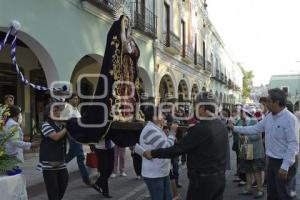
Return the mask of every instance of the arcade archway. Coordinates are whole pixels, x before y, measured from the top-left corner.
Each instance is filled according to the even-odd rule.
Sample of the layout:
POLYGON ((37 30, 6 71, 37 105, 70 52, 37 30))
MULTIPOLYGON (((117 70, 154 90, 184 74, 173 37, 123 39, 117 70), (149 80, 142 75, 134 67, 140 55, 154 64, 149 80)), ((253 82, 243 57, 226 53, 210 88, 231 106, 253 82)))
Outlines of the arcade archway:
POLYGON ((198 88, 197 84, 193 84, 191 92, 191 100, 194 101, 196 96, 199 92, 199 88, 198 88))
POLYGON ((295 111, 299 111, 300 109, 299 105, 299 101, 296 101, 294 105, 294 109, 295 111))
MULTIPOLYGON (((20 75, 16 73, 15 67, 12 63, 10 55, 11 45, 13 38, 14 37, 10 36, 0 55, 0 96, 1 100, 5 94, 13 94, 15 97, 15 104, 21 106, 23 113, 23 121, 24 133, 31 137, 33 133, 39 132, 39 128, 43 120, 43 114, 45 105, 49 102, 49 91, 40 91, 29 86, 26 86, 21 82, 20 75)), ((18 35, 16 53, 17 62, 24 76, 33 84, 49 87, 53 81, 58 80, 58 75, 57 70, 51 57, 45 48, 36 40, 31 36, 19 30, 18 35)), ((7 28, 0 28, 0 38, 4 38, 6 34, 7 28)))
POLYGON ((148 73, 144 68, 140 67, 139 66, 139 71, 140 83, 142 83, 142 87, 144 91, 144 94, 142 94, 143 96, 148 97, 154 97, 153 90, 153 85, 148 73))
POLYGON ((73 90, 77 92, 80 97, 84 101, 88 99, 84 98, 83 97, 87 95, 93 95, 97 85, 98 79, 100 77, 96 76, 99 75, 101 69, 103 57, 99 55, 95 54, 91 54, 83 57, 79 60, 74 69, 70 81, 73 87, 73 90))
POLYGON ((163 102, 168 100, 169 99, 175 98, 175 89, 174 84, 170 75, 166 74, 161 79, 159 84, 159 88, 160 102, 163 102))
POLYGON ((188 86, 186 81, 182 79, 182 81, 181 79, 178 85, 178 101, 181 102, 187 101, 191 100, 189 98, 189 91, 188 86))

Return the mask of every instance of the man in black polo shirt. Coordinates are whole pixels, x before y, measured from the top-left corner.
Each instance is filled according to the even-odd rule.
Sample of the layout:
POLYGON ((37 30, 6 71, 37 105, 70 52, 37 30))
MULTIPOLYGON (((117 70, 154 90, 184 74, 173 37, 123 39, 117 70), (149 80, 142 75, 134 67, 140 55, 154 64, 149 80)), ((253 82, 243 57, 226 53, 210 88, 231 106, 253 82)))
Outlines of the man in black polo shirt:
POLYGON ((203 200, 219 200, 223 199, 223 195, 225 184, 226 150, 227 152, 228 136, 228 131, 224 124, 215 116, 215 100, 213 96, 210 92, 201 92, 196 99, 198 116, 200 121, 188 130, 188 134, 181 140, 173 146, 168 148, 149 151, 144 151, 144 156, 149 159, 156 158, 170 158, 175 157, 184 153, 187 153, 188 158, 187 165, 189 182, 189 186, 187 196, 187 200, 198 200, 199 198, 203 200))

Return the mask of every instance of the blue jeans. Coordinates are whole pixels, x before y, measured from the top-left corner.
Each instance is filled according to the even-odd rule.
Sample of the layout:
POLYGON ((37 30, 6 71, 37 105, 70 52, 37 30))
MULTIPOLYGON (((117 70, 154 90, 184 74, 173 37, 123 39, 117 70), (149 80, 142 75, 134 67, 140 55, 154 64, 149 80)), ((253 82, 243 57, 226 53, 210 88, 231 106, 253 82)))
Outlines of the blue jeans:
POLYGON ((151 198, 151 200, 172 200, 172 196, 171 192, 169 176, 165 176, 167 177, 157 178, 148 178, 144 177, 144 180, 149 190, 151 198))
POLYGON ((85 158, 83 150, 81 144, 76 142, 72 139, 70 139, 68 140, 70 145, 68 154, 66 156, 66 163, 70 162, 72 159, 76 157, 77 158, 77 162, 79 170, 81 174, 83 181, 89 181, 89 175, 88 173, 84 162, 85 158))

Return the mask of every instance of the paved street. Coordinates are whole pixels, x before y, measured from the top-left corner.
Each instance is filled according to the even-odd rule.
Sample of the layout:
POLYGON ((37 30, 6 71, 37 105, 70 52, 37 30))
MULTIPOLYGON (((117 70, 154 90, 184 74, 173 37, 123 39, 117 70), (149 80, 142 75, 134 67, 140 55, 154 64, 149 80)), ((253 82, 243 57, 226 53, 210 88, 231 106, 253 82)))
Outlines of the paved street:
MULTIPOLYGON (((127 163, 126 172, 128 175, 127 177, 123 177, 111 178, 110 181, 111 194, 115 200, 145 200, 150 199, 147 190, 146 186, 142 180, 136 180, 134 172, 132 165, 132 160, 130 156, 129 151, 127 151, 127 163)), ((94 189, 90 188, 83 184, 79 172, 78 173, 75 159, 68 166, 70 173, 70 179, 67 191, 64 198, 66 200, 82 200, 86 199, 93 200, 104 199, 101 194, 97 193, 94 189)), ((25 168, 25 173, 27 180, 28 184, 28 195, 30 200, 47 200, 46 191, 42 182, 42 174, 39 172, 33 172, 37 174, 35 174, 30 177, 29 178, 25 168), (30 184, 28 180, 32 181, 35 180, 41 183, 30 184)), ((251 196, 246 197, 238 195, 242 190, 242 188, 238 187, 237 184, 232 182, 233 176, 235 169, 227 172, 226 176, 227 178, 226 187, 224 195, 224 200, 242 200, 240 199, 249 200, 254 198, 251 196)), ((186 175, 186 170, 185 166, 180 166, 180 182, 184 187, 179 190, 181 197, 185 199, 188 183, 186 175)), ((232 153, 232 166, 235 166, 234 161, 235 159, 232 153)), ((297 183, 300 183, 300 177, 298 172, 297 183)), ((300 188, 297 184, 298 194, 300 194, 300 188)), ((95 176, 95 169, 93 173, 95 176)))

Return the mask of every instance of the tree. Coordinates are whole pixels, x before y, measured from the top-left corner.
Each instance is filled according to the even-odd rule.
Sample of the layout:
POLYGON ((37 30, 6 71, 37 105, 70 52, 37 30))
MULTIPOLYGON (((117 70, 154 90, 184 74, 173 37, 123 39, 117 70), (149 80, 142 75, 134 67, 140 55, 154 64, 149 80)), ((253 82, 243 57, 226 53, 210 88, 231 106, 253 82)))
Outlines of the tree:
POLYGON ((254 75, 252 70, 248 71, 247 71, 243 68, 241 67, 243 74, 243 88, 242 95, 244 99, 250 97, 250 95, 253 85, 253 81, 254 75))

